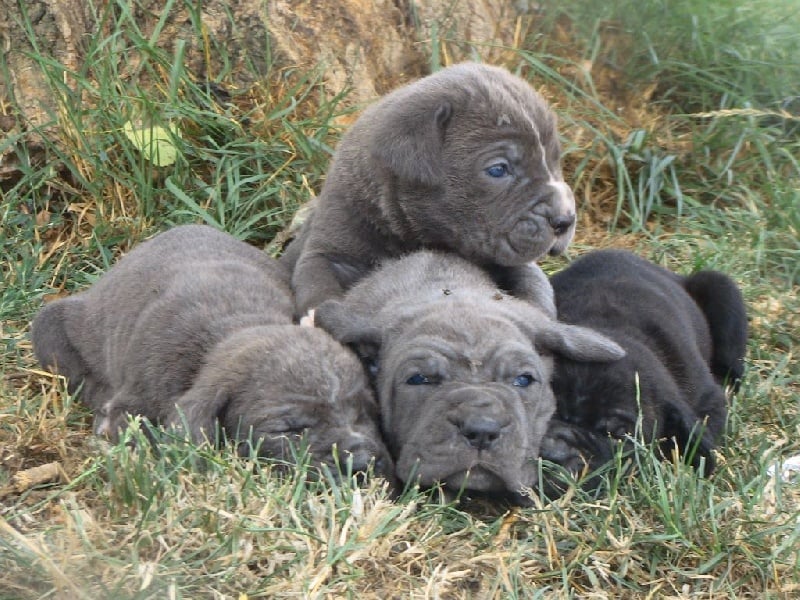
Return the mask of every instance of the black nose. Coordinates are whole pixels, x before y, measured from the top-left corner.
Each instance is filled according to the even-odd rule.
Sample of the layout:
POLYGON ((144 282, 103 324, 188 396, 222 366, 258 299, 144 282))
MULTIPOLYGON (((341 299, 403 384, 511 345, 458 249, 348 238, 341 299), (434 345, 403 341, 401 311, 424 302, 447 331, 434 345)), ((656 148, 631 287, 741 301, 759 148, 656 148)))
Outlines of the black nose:
POLYGON ((553 217, 548 220, 555 235, 558 236, 562 235, 567 232, 570 227, 575 223, 575 215, 568 215, 566 216, 561 216, 553 217))
POLYGON ((479 450, 485 450, 490 448, 497 440, 500 436, 501 432, 501 426, 499 422, 490 418, 477 416, 479 417, 469 417, 461 424, 460 429, 461 433, 466 439, 469 445, 479 450))

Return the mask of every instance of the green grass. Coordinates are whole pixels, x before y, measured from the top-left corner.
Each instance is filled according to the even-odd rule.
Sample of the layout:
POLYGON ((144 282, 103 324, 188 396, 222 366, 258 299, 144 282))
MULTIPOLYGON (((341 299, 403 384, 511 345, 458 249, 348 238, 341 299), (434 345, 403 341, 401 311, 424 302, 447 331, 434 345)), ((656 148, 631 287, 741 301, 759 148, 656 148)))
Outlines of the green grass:
MULTIPOLYGON (((567 179, 574 185, 582 216, 572 255, 600 246, 624 246, 684 274, 708 267, 728 272, 743 288, 751 321, 746 380, 731 404, 727 444, 719 449, 715 476, 705 480, 683 465, 657 461, 646 446, 633 442, 634 453, 617 459, 636 470, 607 469, 603 495, 572 489, 558 501, 515 510, 474 498, 458 505, 438 502, 436 492, 410 490, 394 501, 378 481, 363 490, 325 477, 309 481, 304 460, 287 470, 185 445, 166 445, 155 455, 145 444, 112 446, 91 436, 88 410, 68 395, 63 381, 37 369, 28 338, 29 322, 47 296, 84 289, 137 241, 179 223, 207 222, 263 249, 319 188, 350 105, 346 95, 328 101, 320 87, 325 73, 252 69, 259 86, 237 89, 224 69, 212 82, 199 81, 183 67, 181 46, 166 54, 132 22, 127 2, 111 1, 96 15, 106 34, 89 38, 79 72, 69 72, 50 57, 33 53, 57 100, 42 148, 34 152, 16 130, 0 141, 0 152, 20 164, 18 175, 0 182, 0 333, 0 598, 151 598, 328 597, 332 598, 789 597, 800 591, 800 486, 769 477, 767 467, 800 451, 800 319, 800 143, 796 115, 780 112, 785 99, 797 94, 800 35, 797 4, 769 0, 713 3, 614 0, 606 3, 546 2, 508 66, 526 76, 551 99, 560 116, 567 179), (151 132, 164 127, 175 162, 159 168, 123 130, 128 122, 151 132), (17 472, 58 461, 66 478, 20 491, 12 489, 17 472)), ((469 41, 432 39, 430 65, 440 64, 446 43, 469 41)), ((210 41, 226 65, 226 45, 210 41)), ((549 259, 547 270, 563 267, 564 259, 549 259)))

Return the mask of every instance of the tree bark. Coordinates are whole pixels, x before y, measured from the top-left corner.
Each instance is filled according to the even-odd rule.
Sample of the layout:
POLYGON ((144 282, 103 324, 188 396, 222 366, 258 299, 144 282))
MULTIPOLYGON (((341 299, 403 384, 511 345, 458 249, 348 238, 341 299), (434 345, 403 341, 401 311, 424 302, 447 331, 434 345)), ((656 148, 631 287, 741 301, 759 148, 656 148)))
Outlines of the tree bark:
MULTIPOLYGON (((0 132, 25 144, 34 159, 44 137, 50 138, 58 121, 59 96, 66 88, 75 89, 72 73, 81 72, 92 79, 92 66, 85 63, 92 42, 109 34, 116 20, 131 18, 145 40, 154 39, 155 46, 173 56, 179 40, 184 44, 184 64, 196 79, 222 83, 229 89, 245 90, 272 77, 285 77, 287 73, 322 69, 322 85, 329 98, 347 92, 346 103, 360 105, 430 71, 432 63, 449 63, 472 58, 502 63, 508 46, 519 45, 522 30, 518 16, 528 10, 528 3, 503 0, 463 0, 452 2, 433 0, 177 0, 165 16, 163 0, 101 0, 91 3, 80 0, 0 0, 0 132)), ((142 56, 128 47, 118 57, 120 77, 145 77, 137 68, 142 56)), ((19 167, 9 146, 0 158, 0 180, 13 176, 19 167)))

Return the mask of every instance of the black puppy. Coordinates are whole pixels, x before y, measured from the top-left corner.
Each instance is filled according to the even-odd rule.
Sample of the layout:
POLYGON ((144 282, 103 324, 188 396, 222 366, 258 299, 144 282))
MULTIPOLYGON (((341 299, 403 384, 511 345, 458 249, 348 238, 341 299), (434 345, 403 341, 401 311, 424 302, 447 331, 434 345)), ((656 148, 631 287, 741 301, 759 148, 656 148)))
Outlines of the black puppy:
POLYGON ((705 472, 710 473, 714 467, 712 450, 724 431, 727 413, 724 385, 737 386, 742 377, 747 338, 747 320, 743 298, 736 284, 724 274, 707 270, 688 277, 680 276, 623 250, 602 250, 588 254, 551 278, 560 321, 592 328, 617 342, 626 352, 626 356, 616 362, 594 363, 557 357, 553 385, 558 406, 542 445, 542 456, 574 473, 587 466, 591 471, 611 459, 615 440, 640 432, 645 442, 656 441, 665 457, 676 448, 696 467, 705 459, 705 472))

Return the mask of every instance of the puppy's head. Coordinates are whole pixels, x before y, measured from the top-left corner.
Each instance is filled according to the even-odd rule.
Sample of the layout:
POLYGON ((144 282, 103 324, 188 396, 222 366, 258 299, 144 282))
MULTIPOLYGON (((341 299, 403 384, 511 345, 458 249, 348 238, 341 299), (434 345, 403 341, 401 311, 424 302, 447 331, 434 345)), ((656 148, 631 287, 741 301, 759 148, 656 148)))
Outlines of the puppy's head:
POLYGON ((396 184, 399 193, 386 195, 384 213, 392 216, 399 236, 415 235, 427 246, 449 249, 477 263, 515 266, 533 261, 548 253, 561 254, 573 237, 575 225, 575 201, 570 187, 564 181, 560 166, 560 147, 554 113, 526 81, 498 67, 467 63, 447 68, 384 97, 367 119, 372 129, 370 153, 382 173, 396 184), (402 207, 393 206, 399 197, 402 207))
POLYGON ((327 301, 317 310, 318 324, 330 328, 338 337, 362 349, 375 364, 375 382, 379 398, 384 435, 395 462, 398 479, 428 485, 440 483, 456 491, 463 489, 516 496, 536 483, 536 460, 546 425, 556 406, 550 385, 553 352, 564 353, 574 358, 613 359, 621 356, 621 349, 610 341, 583 328, 558 324, 542 317, 541 313, 523 302, 509 298, 478 303, 454 298, 434 305, 427 304, 414 314, 411 308, 396 322, 379 330, 372 326, 368 315, 349 314, 343 301, 327 301))
POLYGON ((175 414, 170 419, 171 424, 186 427, 194 440, 215 439, 217 429, 222 428, 226 438, 241 441, 243 451, 253 445, 262 456, 289 460, 294 450, 304 445, 308 450, 313 464, 335 466, 354 472, 366 472, 371 466, 377 474, 392 478, 393 463, 382 441, 378 427, 378 407, 358 357, 319 329, 288 325, 253 328, 231 337, 212 352, 195 385, 179 400, 175 414))
POLYGON ((630 338, 623 341, 628 354, 620 360, 605 364, 575 361, 563 358, 557 360, 553 381, 553 389, 558 402, 557 417, 572 426, 584 429, 593 433, 618 439, 624 439, 629 436, 640 436, 646 442, 657 441, 664 457, 670 457, 675 447, 695 468, 700 465, 701 458, 705 459, 706 472, 712 472, 714 465, 712 449, 724 426, 725 400, 721 387, 710 385, 706 393, 697 390, 700 406, 692 406, 687 400, 668 370, 648 347, 630 338))

